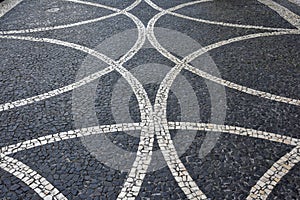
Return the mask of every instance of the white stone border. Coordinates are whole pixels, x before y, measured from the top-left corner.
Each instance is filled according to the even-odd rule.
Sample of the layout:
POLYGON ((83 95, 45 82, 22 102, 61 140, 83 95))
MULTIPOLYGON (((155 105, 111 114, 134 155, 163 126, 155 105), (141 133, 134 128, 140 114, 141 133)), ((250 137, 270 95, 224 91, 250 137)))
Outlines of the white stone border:
POLYGON ((300 16, 294 13, 288 9, 281 5, 271 0, 257 0, 261 3, 267 6, 271 9, 278 13, 279 15, 291 24, 298 29, 300 29, 300 16))
POLYGON ((43 177, 35 171, 33 170, 28 166, 14 158, 1 154, 0 155, 0 168, 1 168, 9 173, 13 175, 22 181, 29 187, 35 191, 40 197, 46 200, 52 199, 55 200, 67 200, 67 198, 57 189, 43 177))
POLYGON ((296 146, 300 146, 300 139, 295 138, 283 135, 272 133, 270 132, 260 131, 252 129, 234 126, 226 125, 222 125, 206 123, 186 122, 170 122, 168 123, 169 129, 184 130, 193 130, 204 131, 215 132, 219 132, 249 137, 266 140, 274 142, 282 143, 287 145, 296 146))
MULTIPOLYGON (((156 10, 161 12, 165 12, 170 15, 189 20, 203 23, 217 25, 229 27, 241 28, 250 29, 266 30, 277 31, 287 31, 292 29, 278 28, 267 27, 261 26, 248 25, 229 23, 221 22, 217 21, 207 20, 203 19, 195 18, 181 14, 174 12, 175 11, 185 7, 201 3, 204 1, 200 0, 199 0, 181 4, 171 8, 165 10, 150 0, 145 0, 148 4, 149 5, 156 10)), ((207 2, 210 2, 214 0, 212 0, 207 0, 207 2)))
POLYGON ((136 130, 141 130, 141 124, 139 123, 130 123, 128 124, 121 124, 105 125, 85 128, 67 131, 68 132, 62 132, 50 135, 40 137, 35 139, 29 140, 15 144, 9 145, 0 149, 0 153, 6 156, 15 153, 37 147, 56 142, 77 138, 88 136, 95 134, 101 134, 115 132, 127 131, 136 130))
MULTIPOLYGON (((70 139, 78 138, 92 135, 97 134, 101 134, 126 131, 141 130, 144 125, 141 123, 123 123, 119 124, 105 125, 83 128, 81 129, 72 130, 44 136, 34 139, 25 141, 10 145, 0 148, 0 153, 5 156, 16 153, 22 151, 52 143, 70 139)), ((287 136, 279 134, 268 132, 247 128, 235 126, 225 125, 212 124, 208 123, 186 122, 168 122, 168 126, 167 126, 169 130, 192 130, 214 132, 220 132, 224 133, 249 137, 266 140, 293 146, 297 147, 298 145, 300 148, 300 139, 287 136)))
POLYGON ((259 180, 255 185, 251 188, 250 193, 247 198, 247 200, 262 199, 267 199, 268 196, 272 191, 281 179, 300 161, 300 146, 297 146, 291 151, 286 154, 277 161, 272 166, 259 180))
POLYGON ((91 6, 95 6, 97 7, 106 9, 115 12, 113 13, 108 15, 93 19, 81 21, 79 22, 62 25, 51 26, 45 27, 34 28, 18 30, 10 30, 4 31, 6 30, 0 30, 0 34, 4 35, 15 34, 22 34, 45 31, 62 29, 79 26, 91 23, 93 23, 101 21, 107 19, 123 14, 127 16, 132 19, 132 15, 131 15, 126 11, 129 11, 139 4, 142 0, 136 0, 134 3, 122 10, 108 6, 103 5, 84 1, 74 0, 63 0, 69 2, 78 3, 91 6))
POLYGON ((1 3, 0 4, 0 19, 3 16, 12 9, 24 0, 5 0, 1 3))
POLYGON ((294 4, 300 6, 300 0, 287 0, 294 4))

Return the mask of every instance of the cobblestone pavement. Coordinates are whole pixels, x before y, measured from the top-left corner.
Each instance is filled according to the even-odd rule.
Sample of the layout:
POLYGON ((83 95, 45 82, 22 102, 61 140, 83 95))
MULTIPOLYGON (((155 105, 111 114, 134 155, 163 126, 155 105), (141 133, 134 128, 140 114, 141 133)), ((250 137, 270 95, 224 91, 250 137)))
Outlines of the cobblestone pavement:
POLYGON ((99 0, 5 0, 0 3, 0 174, 0 200, 51 199, 222 199, 300 199, 300 4, 298 0, 99 0))

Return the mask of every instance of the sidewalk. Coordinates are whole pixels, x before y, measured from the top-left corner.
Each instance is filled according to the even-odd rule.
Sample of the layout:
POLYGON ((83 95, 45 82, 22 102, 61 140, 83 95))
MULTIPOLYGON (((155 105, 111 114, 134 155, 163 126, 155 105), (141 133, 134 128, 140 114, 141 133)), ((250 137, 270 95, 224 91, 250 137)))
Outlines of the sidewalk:
POLYGON ((300 3, 296 0, 201 0, 197 1, 179 0, 168 1, 148 0, 58 0, 54 1, 4 0, 0 5, 0 200, 33 199, 180 199, 300 199, 300 119, 300 3))

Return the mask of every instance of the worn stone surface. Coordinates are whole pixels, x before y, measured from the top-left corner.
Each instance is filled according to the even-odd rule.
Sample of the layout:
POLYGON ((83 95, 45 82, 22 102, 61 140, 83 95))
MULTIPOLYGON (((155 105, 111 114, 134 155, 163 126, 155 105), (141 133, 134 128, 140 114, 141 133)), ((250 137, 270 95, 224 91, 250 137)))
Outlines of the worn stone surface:
MULTIPOLYGON (((130 0, 119 1, 99 0, 81 1, 77 0, 37 1, 23 0, 0 18, 0 200, 29 199, 75 199, 281 199, 300 199, 300 176, 299 172, 300 150, 300 15, 300 7, 295 0, 194 1, 182 0, 167 1, 149 0, 134 1, 130 0)), ((8 8, 1 6, 1 12, 8 8)))

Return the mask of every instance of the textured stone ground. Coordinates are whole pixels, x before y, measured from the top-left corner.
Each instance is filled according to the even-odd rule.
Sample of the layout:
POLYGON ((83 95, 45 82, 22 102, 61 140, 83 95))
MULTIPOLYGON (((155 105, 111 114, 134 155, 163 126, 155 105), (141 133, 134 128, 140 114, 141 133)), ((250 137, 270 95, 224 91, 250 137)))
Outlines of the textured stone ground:
POLYGON ((0 200, 31 199, 241 199, 300 199, 300 4, 298 0, 225 0, 203 1, 175 0, 171 1, 145 0, 60 0, 54 1, 6 0, 0 4, 0 200))

